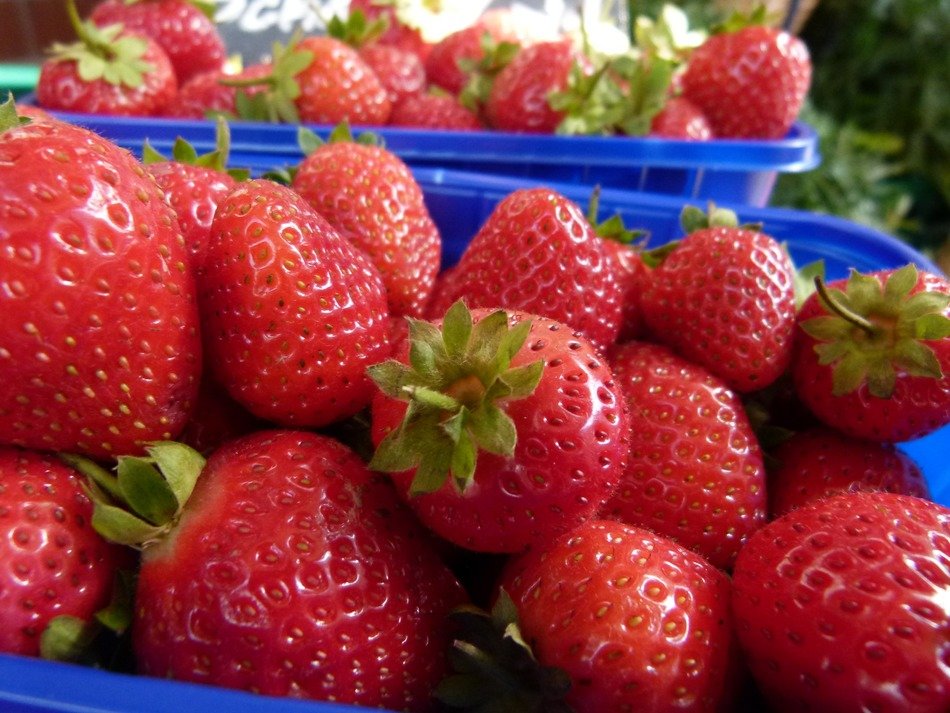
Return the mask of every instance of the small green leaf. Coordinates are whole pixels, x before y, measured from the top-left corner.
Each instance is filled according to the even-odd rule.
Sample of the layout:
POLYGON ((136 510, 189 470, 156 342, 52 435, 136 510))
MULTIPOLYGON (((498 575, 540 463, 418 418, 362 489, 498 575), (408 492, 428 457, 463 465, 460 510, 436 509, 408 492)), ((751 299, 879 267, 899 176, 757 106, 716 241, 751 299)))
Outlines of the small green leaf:
POLYGON ((915 329, 914 335, 917 339, 926 340, 938 340, 950 337, 950 319, 940 314, 929 314, 918 318, 914 323, 915 329))
POLYGON ((120 508, 102 503, 95 502, 92 523, 95 530, 106 539, 114 543, 138 547, 143 547, 162 538, 165 532, 164 528, 156 527, 120 508))
POLYGON ((508 397, 518 399, 524 398, 534 392, 541 380, 545 365, 543 359, 539 359, 531 363, 510 369, 499 378, 510 388, 508 397))
POLYGON ((865 275, 853 269, 846 284, 847 308, 857 311, 854 306, 875 304, 882 298, 882 286, 878 278, 872 275, 865 275))
POLYGON ((500 370, 507 369, 512 359, 520 350, 524 344, 530 331, 532 323, 532 319, 522 319, 510 328, 502 338, 499 347, 499 360, 498 362, 500 370))
POLYGON ((120 457, 118 461, 117 474, 124 501, 130 506, 134 513, 154 525, 163 525, 171 521, 178 511, 179 503, 168 483, 151 463, 142 458, 132 457, 120 457))
POLYGON ((511 457, 514 453, 517 441, 517 431, 515 425, 510 416, 496 405, 489 403, 484 403, 472 412, 468 421, 469 431, 477 445, 488 452, 505 457, 511 457))
POLYGON ((189 165, 194 165, 197 160, 198 155, 194 147, 187 141, 179 135, 176 139, 173 145, 172 155, 175 161, 189 165))
POLYGON ((443 318, 443 329, 442 334, 446 352, 449 359, 458 360, 465 354, 473 331, 473 325, 471 313, 463 301, 459 299, 447 311, 443 318))
POLYGON ((412 383, 413 372, 410 367, 395 359, 391 359, 368 367, 367 372, 369 377, 378 387, 384 393, 391 398, 405 400, 407 395, 404 387, 412 383))
POLYGON ((832 371, 833 383, 832 395, 839 396, 856 391, 865 381, 867 374, 868 363, 859 355, 849 352, 838 360, 832 371))
POLYGON ((894 362, 909 374, 915 376, 938 379, 943 375, 940 363, 932 348, 913 339, 903 339, 898 342, 894 351, 894 362))
POLYGON ((828 365, 836 362, 851 352, 853 348, 847 340, 840 340, 816 345, 814 349, 819 358, 819 364, 824 365, 828 365))
POLYGON ((148 139, 146 139, 143 144, 142 153, 142 160, 144 164, 149 165, 151 164, 167 162, 168 159, 152 147, 148 139))
POLYGON ((95 618, 101 625, 118 634, 122 634, 131 626, 133 617, 133 607, 136 573, 130 570, 121 569, 116 572, 114 580, 112 597, 108 605, 95 613, 95 618))
POLYGON ((297 142, 304 155, 309 155, 326 143, 322 138, 311 129, 302 125, 297 129, 297 142))
POLYGON ((41 633, 39 647, 40 655, 43 659, 57 661, 75 661, 80 659, 95 639, 97 628, 94 622, 86 622, 74 616, 61 615, 53 618, 41 633))
POLYGON ((163 441, 150 444, 146 450, 165 479, 178 504, 179 510, 183 507, 190 497, 195 486, 206 464, 205 458, 196 450, 182 443, 170 441, 163 441))
MULTIPOLYGON (((482 318, 478 323, 474 325, 471 340, 476 349, 472 356, 475 360, 491 364, 497 363, 495 359, 502 340, 508 330, 508 314, 503 310, 497 310, 482 318)), ((483 382, 489 380, 483 378, 483 382)))
POLYGON ((419 461, 419 455, 407 441, 403 428, 398 428, 389 433, 377 447, 368 465, 371 470, 387 473, 404 472, 416 466, 419 461))
POLYGON ((60 453, 59 458, 68 465, 72 467, 86 477, 95 485, 100 488, 112 498, 118 501, 122 501, 122 493, 116 477, 104 468, 90 459, 76 454, 60 453))
POLYGON ((883 357, 872 361, 868 366, 865 379, 867 383, 868 391, 872 396, 883 399, 890 398, 893 393, 896 383, 896 373, 894 367, 889 359, 883 357))
POLYGON ((885 299, 901 301, 905 299, 916 285, 918 278, 918 273, 915 265, 909 264, 893 272, 888 278, 884 287, 884 291, 885 299))
POLYGON ((950 303, 950 294, 930 291, 923 291, 910 296, 903 304, 901 308, 901 316, 903 320, 910 321, 928 314, 941 315, 950 303))
POLYGON ((459 439, 452 452, 451 467, 450 471, 455 485, 459 492, 465 492, 467 485, 473 480, 477 462, 477 448, 465 430, 459 432, 459 439))
POLYGON ((453 448, 444 446, 440 448, 430 448, 423 451, 409 490, 410 497, 434 492, 442 488, 450 472, 453 448))
POLYGON ((328 139, 328 143, 352 143, 354 139, 351 128, 348 121, 344 120, 338 124, 332 129, 328 139))
POLYGON ((680 216, 680 224, 684 233, 688 235, 701 229, 708 227, 708 215, 699 207, 692 205, 687 205, 682 210, 680 216))
MULTIPOLYGON (((804 303, 816 290, 815 283, 815 278, 825 279, 825 265, 824 260, 820 259, 796 269, 794 273, 794 289, 796 301, 796 308, 799 310, 804 303)), ((783 248, 788 255, 787 246, 783 245, 783 248)))
POLYGON ((855 327, 845 320, 836 316, 822 316, 800 321, 800 327, 810 336, 819 341, 828 342, 837 341, 845 338, 849 336, 855 327))
POLYGON ((450 396, 439 391, 423 386, 410 386, 403 387, 407 397, 423 407, 443 411, 455 412, 459 409, 461 405, 457 400, 450 396))

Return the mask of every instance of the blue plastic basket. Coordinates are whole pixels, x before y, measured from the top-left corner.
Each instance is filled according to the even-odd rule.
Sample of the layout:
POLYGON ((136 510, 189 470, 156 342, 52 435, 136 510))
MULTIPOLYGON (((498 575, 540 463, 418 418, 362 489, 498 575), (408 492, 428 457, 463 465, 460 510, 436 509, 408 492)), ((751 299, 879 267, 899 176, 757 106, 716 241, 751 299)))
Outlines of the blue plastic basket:
MULTIPOLYGON (((420 130, 388 127, 366 127, 383 138, 387 147, 413 167, 437 167, 549 181, 568 182, 669 195, 685 199, 697 199, 763 206, 767 204, 779 172, 806 172, 821 163, 816 133, 806 124, 796 123, 783 140, 719 140, 700 142, 656 138, 535 135, 485 131, 469 132, 420 130)), ((178 135, 186 139, 202 152, 214 148, 214 123, 202 120, 147 119, 53 112, 57 116, 90 128, 131 150, 139 151, 146 136, 156 149, 167 154, 178 135)), ((236 121, 231 125, 233 165, 255 167, 296 163, 301 157, 295 126, 236 121)), ((325 138, 331 127, 313 126, 325 138)))
MULTIPOLYGON (((107 672, 16 657, 0 656, 0 712, 12 713, 204 713, 209 710, 235 710, 244 713, 355 713, 359 708, 323 703, 292 701, 215 688, 107 672)), ((899 240, 840 219, 789 210, 734 206, 743 221, 763 222, 766 232, 786 242, 798 265, 824 258, 829 278, 843 277, 851 267, 868 270, 899 266, 912 262, 927 270, 938 270, 931 262, 899 240)), ((419 168, 414 172, 425 191, 429 207, 443 234, 446 264, 454 262, 498 201, 512 191, 538 182, 494 176, 475 175, 449 170, 419 168)), ((680 199, 604 189, 601 196, 602 215, 620 213, 628 226, 650 230, 652 246, 681 236, 678 220, 684 202, 680 199)), ((950 426, 904 447, 922 467, 936 501, 950 506, 950 426)), ((590 189, 580 185, 547 183, 582 205, 588 201, 590 189)))

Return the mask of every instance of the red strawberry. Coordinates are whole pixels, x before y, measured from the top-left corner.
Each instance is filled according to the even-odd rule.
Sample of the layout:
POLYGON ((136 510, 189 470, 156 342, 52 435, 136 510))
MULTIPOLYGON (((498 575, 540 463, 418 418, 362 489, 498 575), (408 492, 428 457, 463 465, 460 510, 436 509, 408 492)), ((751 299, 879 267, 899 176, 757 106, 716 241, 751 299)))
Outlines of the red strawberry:
POLYGON ((853 271, 850 278, 830 283, 823 294, 815 293, 804 303, 798 317, 800 328, 792 369, 799 397, 819 419, 834 428, 855 437, 887 441, 902 441, 917 438, 950 423, 950 283, 944 277, 917 270, 912 264, 898 270, 883 270, 865 276, 853 271))
POLYGON ((395 316, 421 316, 432 291, 441 260, 441 238, 425 204, 422 191, 409 169, 396 155, 382 147, 355 143, 347 131, 343 131, 328 142, 316 147, 301 163, 293 179, 293 188, 345 238, 369 256, 381 275, 386 288, 390 313, 395 316))
POLYGON ((168 56, 154 40, 125 30, 120 24, 100 29, 90 22, 81 22, 73 0, 68 0, 67 7, 78 41, 69 45, 54 44, 51 57, 42 64, 36 90, 38 103, 45 109, 95 114, 139 116, 159 115, 176 94, 178 83, 168 56))
POLYGON ((368 21, 372 22, 381 19, 385 20, 387 28, 377 40, 380 44, 391 45, 415 53, 424 64, 431 46, 424 38, 420 29, 406 24, 401 21, 399 15, 399 0, 350 0, 349 7, 349 14, 353 15, 356 11, 362 12, 368 21))
POLYGON ((443 297, 449 303, 461 298, 471 307, 502 307, 542 315, 570 325, 602 350, 615 341, 619 330, 621 311, 621 291, 606 248, 576 204, 554 191, 542 188, 516 190, 501 201, 466 248, 443 297))
POLYGON ((121 24, 130 32, 149 37, 162 47, 170 59, 179 83, 182 84, 197 74, 221 69, 226 59, 225 44, 213 20, 214 6, 206 9, 199 7, 201 3, 188 0, 102 0, 92 10, 90 18, 96 25, 103 27, 113 24, 121 24))
POLYGON ((660 346, 633 342, 615 348, 607 355, 630 410, 630 459, 618 490, 602 511, 605 516, 656 531, 699 553, 717 567, 729 569, 749 536, 766 522, 766 482, 762 454, 739 398, 721 380, 660 346))
POLYGON ((502 42, 517 43, 518 37, 509 29, 498 23, 487 25, 477 21, 474 25, 455 31, 433 45, 426 59, 425 70, 429 83, 441 88, 453 95, 458 95, 466 85, 470 75, 470 68, 476 66, 486 55, 486 35, 490 43, 498 44, 502 42))
MULTIPOLYGON (((223 82, 234 80, 239 82, 260 79, 271 75, 272 67, 268 64, 257 64, 249 67, 236 75, 232 75, 219 70, 197 74, 181 85, 177 94, 165 108, 162 114, 167 117, 203 119, 214 113, 229 115, 237 114, 236 96, 240 88, 223 82)), ((242 91, 251 96, 264 90, 264 86, 248 86, 242 91)))
POLYGON ((649 133, 653 136, 675 139, 692 140, 708 140, 714 137, 708 120, 703 112, 693 103, 684 97, 673 97, 668 100, 662 110, 653 117, 649 133))
POLYGON ((203 332, 215 376, 234 399, 257 416, 277 423, 319 427, 353 414, 367 405, 374 391, 364 369, 387 356, 388 316, 384 286, 376 268, 291 189, 266 180, 243 182, 220 203, 213 222, 200 284, 203 332))
POLYGON ((48 653, 44 633, 58 617, 70 617, 91 624, 95 613, 110 602, 116 570, 126 562, 125 552, 102 539, 93 529, 91 523, 93 508, 83 489, 83 480, 77 472, 49 455, 0 446, 0 609, 0 652, 34 656, 48 653))
POLYGON ((604 243, 614 262, 617 280, 622 289, 622 306, 621 325, 617 341, 623 342, 638 338, 644 331, 644 322, 641 296, 651 272, 644 263, 639 251, 625 244, 612 240, 605 240, 604 243))
POLYGON ((474 131, 482 129, 483 125, 477 115, 463 105, 453 96, 434 93, 421 93, 406 98, 396 104, 390 117, 390 125, 411 128, 463 131, 474 131))
POLYGON ((571 684, 565 700, 576 711, 642 711, 647 712, 729 710, 734 667, 729 578, 701 557, 650 531, 606 520, 593 520, 512 562, 502 585, 510 595, 520 619, 521 636, 531 647, 541 665, 559 668, 568 674, 571 684))
POLYGON ((553 133, 564 116, 564 112, 553 109, 547 98, 552 94, 566 89, 574 65, 587 66, 587 62, 568 40, 558 40, 538 43, 521 49, 510 63, 498 73, 493 82, 485 109, 488 122, 493 128, 504 131, 539 133, 553 133))
MULTIPOLYGON (((164 491, 167 504, 151 525, 141 519, 141 509, 103 498, 96 511, 105 519, 109 504, 126 506, 140 517, 126 516, 136 527, 111 528, 119 541, 144 544, 132 636, 138 668, 143 674, 255 691, 262 694, 317 699, 397 710, 426 711, 434 687, 446 667, 441 652, 447 645, 446 615, 464 599, 460 586, 436 554, 429 539, 383 478, 374 477, 352 450, 325 436, 294 431, 263 431, 224 445, 207 461, 180 444, 161 444, 152 449, 152 459, 120 460, 118 473, 150 483, 153 492, 164 491)), ((122 481, 105 472, 98 479, 117 488, 122 481)))
POLYGON ((682 79, 684 96, 699 107, 708 119, 715 136, 725 138, 747 138, 776 139, 785 136, 798 115, 809 88, 812 68, 807 47, 800 39, 780 30, 763 26, 749 26, 739 30, 712 35, 692 53, 682 79))
POLYGON ((793 511, 758 531, 741 551, 734 570, 733 607, 739 641, 758 684, 778 711, 888 711, 945 711, 950 709, 950 674, 947 667, 948 625, 947 593, 950 589, 950 510, 917 498, 886 493, 853 493, 822 500, 793 511))
POLYGON ((196 400, 195 406, 178 440, 206 456, 211 454, 225 443, 239 437, 262 429, 266 424, 251 414, 231 398, 225 390, 208 374, 201 382, 196 400))
POLYGON ((816 428, 796 433, 781 444, 773 453, 777 465, 769 475, 769 500, 772 517, 777 517, 816 500, 851 491, 883 491, 931 499, 926 480, 913 460, 890 444, 853 439, 826 428, 816 428))
POLYGON ((300 86, 300 95, 295 100, 300 120, 305 123, 334 124, 347 121, 352 124, 383 125, 387 123, 391 110, 391 104, 385 88, 372 70, 353 48, 332 37, 306 37, 293 47, 295 51, 312 53, 312 61, 294 77, 300 86))
MULTIPOLYGON (((692 230, 654 269, 642 298, 644 318, 653 337, 726 381, 732 389, 743 392, 761 389, 773 382, 784 372, 790 361, 795 323, 794 268, 778 241, 757 230, 738 227, 735 215, 728 211, 713 211, 711 226, 692 230)), ((702 226, 699 216, 684 210, 684 225, 689 226, 694 217, 702 226)))
POLYGON ((426 73, 421 61, 416 54, 395 46, 376 43, 372 43, 357 50, 360 57, 377 77, 386 91, 391 105, 395 106, 405 99, 422 93, 426 86, 426 73))
POLYGON ((0 441, 37 449, 79 451, 96 457, 140 450, 145 442, 173 437, 180 431, 192 407, 202 361, 194 285, 186 248, 173 213, 154 180, 131 154, 89 131, 58 121, 35 122, 0 133, 0 183, 3 187, 3 258, 0 262, 0 305, 7 316, 0 332, 0 441))
POLYGON ((592 516, 612 493, 626 460, 625 411, 609 370, 586 339, 557 321, 523 314, 481 310, 470 313, 461 302, 454 304, 441 323, 441 331, 427 322, 410 323, 411 347, 404 343, 395 358, 369 370, 381 390, 372 403, 372 436, 377 449, 369 467, 391 473, 399 489, 427 526, 449 541, 466 548, 486 552, 517 552, 568 530, 592 516))

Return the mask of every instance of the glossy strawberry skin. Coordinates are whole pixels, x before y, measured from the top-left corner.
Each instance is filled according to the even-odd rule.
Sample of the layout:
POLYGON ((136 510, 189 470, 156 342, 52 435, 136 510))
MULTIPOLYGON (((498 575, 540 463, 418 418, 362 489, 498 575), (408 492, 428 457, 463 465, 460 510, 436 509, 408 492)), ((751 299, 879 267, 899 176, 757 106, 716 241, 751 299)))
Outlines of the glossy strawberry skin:
POLYGON ((542 187, 515 190, 499 203, 467 247, 440 299, 449 305, 457 299, 463 298, 469 307, 500 307, 542 315, 570 325, 602 350, 616 340, 621 325, 621 291, 606 248, 576 204, 554 191, 542 187))
POLYGON ((511 563, 501 583, 517 605, 522 633, 542 665, 559 667, 568 673, 573 683, 566 700, 576 711, 701 711, 728 710, 734 675, 734 654, 729 607, 730 585, 728 577, 701 557, 648 530, 606 520, 591 520, 537 551, 529 552, 511 563))
POLYGON ((728 570, 747 539, 766 522, 766 480, 762 454, 738 396, 710 372, 681 358, 662 346, 632 342, 613 348, 607 356, 630 409, 630 460, 617 492, 602 511, 603 516, 653 530, 704 556, 713 565, 728 570))
POLYGON ((208 242, 212 220, 218 205, 235 186, 235 180, 226 173, 211 168, 189 165, 173 161, 149 164, 148 169, 166 195, 175 212, 195 269, 202 265, 206 246, 208 242))
POLYGON ((387 291, 389 310, 392 315, 420 317, 432 291, 441 260, 441 236, 426 207, 422 191, 409 169, 396 155, 382 147, 362 145, 350 142, 332 142, 317 148, 302 161, 293 180, 293 188, 345 238, 367 255, 380 272, 387 291))
MULTIPOLYGON (((164 108, 162 115, 167 117, 205 119, 212 113, 237 114, 236 103, 237 88, 223 83, 222 80, 264 78, 272 73, 272 67, 267 63, 248 66, 244 71, 232 76, 220 70, 209 71, 194 75, 180 86, 177 94, 164 108)), ((246 87, 240 89, 250 96, 263 90, 263 85, 246 87)))
POLYGON ((157 42, 168 55, 180 85, 199 73, 221 69, 227 59, 225 44, 214 22, 192 3, 185 0, 141 0, 131 4, 123 0, 103 0, 92 9, 90 19, 99 26, 122 23, 128 31, 150 37, 157 42))
POLYGON ((0 330, 0 441, 37 449, 74 451, 96 457, 140 453, 145 442, 173 438, 181 429, 193 405, 202 361, 194 279, 176 219, 155 181, 132 155, 93 133, 61 122, 32 123, 0 134, 0 203, 3 213, 0 305, 8 317, 0 330))
POLYGON ((829 428, 817 427, 794 434, 773 452, 776 467, 770 473, 768 490, 771 516, 777 517, 816 500, 847 492, 860 491, 882 491, 930 499, 929 487, 920 470, 911 458, 890 444, 850 438, 829 428))
POLYGON ((947 671, 948 655, 946 593, 950 587, 950 512, 944 507, 916 498, 888 493, 851 493, 823 500, 795 510, 754 534, 740 554, 734 571, 733 604, 737 633, 753 675, 777 711, 944 711, 950 708, 950 676, 947 671))
POLYGON ((743 392, 761 389, 773 382, 784 372, 790 362, 795 324, 795 306, 792 265, 782 247, 772 238, 759 232, 737 228, 717 227, 698 230, 689 235, 655 268, 642 297, 644 317, 651 336, 725 380, 731 388, 743 392))
POLYGON ((703 141, 713 139, 713 132, 708 120, 702 110, 687 99, 681 96, 669 98, 662 110, 651 121, 650 135, 672 139, 703 141))
POLYGON ((386 91, 390 104, 394 107, 404 99, 422 93, 426 86, 426 75, 424 66, 418 56, 412 52, 395 46, 373 43, 359 49, 359 55, 377 77, 386 91))
POLYGON ((310 65, 296 76, 302 94, 295 100, 302 123, 334 124, 347 120, 351 124, 382 125, 387 123, 391 110, 391 104, 384 86, 355 49, 332 37, 314 36, 303 39, 297 46, 297 50, 313 52, 314 57, 310 65))
POLYGON ((263 179, 240 183, 217 208, 199 287, 204 337, 215 376, 233 398, 258 417, 285 425, 318 427, 354 414, 369 403, 374 388, 365 374, 366 367, 387 357, 388 312, 383 282, 374 266, 292 190, 263 179))
MULTIPOLYGON (((818 357, 814 350, 816 341, 799 328, 796 332, 795 352, 792 367, 795 384, 799 397, 822 422, 851 436, 873 440, 897 442, 919 438, 950 422, 950 337, 925 342, 934 352, 942 371, 941 378, 914 377, 899 369, 893 395, 887 399, 872 397, 865 383, 855 391, 838 396, 833 396, 833 379, 831 367, 818 364, 818 357)), ((917 283, 910 294, 928 291, 950 294, 950 282, 945 278, 920 270, 917 283)), ((828 313, 814 294, 804 304, 798 315, 798 323, 828 313)), ((828 289, 842 289, 845 280, 829 282, 828 289)), ((893 271, 879 271, 871 274, 884 281, 893 271)), ((942 314, 950 319, 950 306, 942 314)))
POLYGON ((547 97, 552 93, 566 88, 572 65, 577 61, 584 62, 568 40, 542 42, 523 48, 507 66, 495 77, 486 106, 487 121, 495 129, 504 131, 534 133, 553 133, 563 117, 562 113, 551 108, 547 97))
MULTIPOLYGON (((562 324, 542 317, 511 312, 511 323, 529 318, 533 321, 525 345, 511 361, 512 368, 542 359, 546 363, 539 385, 531 396, 499 404, 514 421, 518 436, 514 454, 508 458, 481 451, 478 457, 473 483, 461 495, 449 481, 435 492, 413 497, 408 494, 415 470, 392 474, 397 487, 426 525, 442 537, 464 548, 485 552, 517 552, 566 531, 591 517, 613 492, 626 461, 626 416, 622 399, 608 366, 585 339, 562 324)), ((375 447, 402 421, 407 405, 378 392, 372 402, 372 436, 375 447)), ((395 357, 408 364, 408 346, 404 343, 395 357)), ((491 311, 472 310, 476 322, 491 311)))
POLYGON ((797 117, 810 85, 812 68, 807 47, 800 39, 782 31, 762 26, 750 26, 738 31, 714 35, 692 53, 682 80, 684 95, 704 112, 716 136, 722 138, 743 138, 776 139, 784 137, 797 117))
POLYGON ((485 128, 477 115, 462 105, 455 97, 443 95, 421 93, 404 99, 394 107, 390 119, 390 125, 409 128, 463 131, 476 131, 485 128))
POLYGON ((210 458, 172 538, 145 551, 139 577, 133 641, 141 673, 255 691, 263 694, 310 698, 398 710, 426 710, 432 690, 444 672, 444 657, 433 654, 446 648, 445 616, 465 598, 458 584, 435 554, 430 542, 384 480, 372 476, 353 451, 326 437, 298 431, 263 431, 227 444, 210 458))
POLYGON ((36 89, 37 103, 45 109, 58 111, 119 116, 156 116, 161 114, 166 106, 174 99, 178 88, 178 83, 168 56, 154 40, 138 35, 148 44, 141 60, 152 65, 152 70, 143 74, 143 82, 137 87, 129 87, 122 84, 113 85, 101 78, 88 82, 79 77, 76 61, 48 58, 42 65, 36 89))
POLYGON ((125 549, 107 543, 91 528, 92 504, 85 494, 83 477, 53 456, 5 446, 0 449, 0 621, 0 652, 32 656, 39 656, 41 634, 53 618, 64 614, 92 623, 95 612, 109 603, 117 568, 129 564, 125 549))
POLYGON ((640 337, 644 331, 644 324, 641 294, 650 276, 650 271, 644 263, 641 255, 636 249, 611 239, 606 239, 602 242, 612 258, 617 281, 621 287, 621 302, 622 306, 621 325, 616 341, 622 343, 640 337))

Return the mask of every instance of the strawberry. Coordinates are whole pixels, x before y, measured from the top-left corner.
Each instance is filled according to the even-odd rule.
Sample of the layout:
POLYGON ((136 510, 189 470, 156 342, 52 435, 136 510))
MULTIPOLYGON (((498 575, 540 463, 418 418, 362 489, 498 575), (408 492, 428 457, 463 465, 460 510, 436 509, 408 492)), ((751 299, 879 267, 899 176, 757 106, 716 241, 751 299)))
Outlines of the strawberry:
POLYGON ((740 29, 712 35, 691 54, 682 79, 683 95, 706 115, 715 136, 722 138, 778 139, 785 136, 800 112, 810 84, 812 68, 807 47, 800 39, 786 32, 760 25, 752 25, 740 29))
POLYGON ((193 76, 181 85, 177 94, 164 108, 163 115, 167 117, 203 119, 213 114, 232 116, 237 114, 237 92, 242 91, 251 96, 264 90, 263 86, 249 86, 240 91, 238 87, 223 82, 234 80, 239 82, 254 81, 271 75, 272 67, 268 64, 255 64, 234 75, 218 70, 200 73, 193 76))
POLYGON ((701 554, 716 567, 728 569, 751 534, 766 522, 766 481, 762 454, 738 396, 721 381, 699 366, 686 361, 660 345, 632 342, 613 348, 607 357, 630 410, 630 459, 617 492, 602 511, 602 515, 658 532, 701 554))
POLYGON ((179 84, 183 84, 197 74, 221 69, 226 59, 226 46, 214 22, 215 3, 204 0, 102 0, 93 7, 90 18, 96 25, 103 27, 114 24, 122 24, 127 31, 152 38, 167 54, 171 62, 179 84))
POLYGON ((619 330, 621 313, 621 291, 606 248, 578 206, 557 192, 543 188, 527 188, 512 192, 499 203, 466 248, 443 295, 447 304, 463 298, 470 307, 503 307, 541 315, 567 324, 602 349, 615 342, 619 330))
POLYGON ((438 557, 430 541, 383 477, 374 477, 354 452, 331 438, 305 432, 276 430, 259 432, 224 445, 207 460, 179 443, 155 444, 147 458, 120 459, 116 476, 85 463, 97 484, 96 521, 110 538, 144 548, 135 595, 136 604, 132 636, 138 669, 143 674, 249 690, 267 695, 290 696, 406 711, 426 711, 433 688, 444 672, 443 657, 432 655, 448 645, 446 615, 465 598, 458 583, 438 557), (147 486, 152 497, 145 500, 135 486, 147 486))
POLYGON ((763 232, 738 226, 733 212, 713 209, 707 221, 697 209, 685 209, 682 222, 689 235, 671 249, 653 271, 641 299, 645 322, 653 337, 726 381, 731 388, 743 392, 762 389, 777 379, 790 363, 795 322, 794 268, 781 245, 763 232))
POLYGON ((898 270, 882 270, 864 276, 854 270, 849 278, 831 283, 810 296, 798 315, 799 331, 792 368, 799 397, 819 419, 836 429, 855 437, 886 441, 903 441, 920 437, 950 423, 950 282, 945 278, 908 265, 898 270))
POLYGON ((0 605, 0 652, 31 656, 50 655, 56 635, 66 632, 73 622, 83 628, 92 624, 95 614, 109 603, 117 570, 127 561, 122 549, 108 543, 95 532, 91 523, 93 508, 83 489, 83 480, 78 473, 57 459, 45 454, 3 446, 0 450, 0 605))
POLYGON ((771 516, 777 517, 816 500, 851 491, 883 491, 930 499, 929 488, 921 472, 911 458, 890 444, 853 439, 828 428, 816 427, 793 435, 777 447, 773 455, 777 465, 770 473, 768 490, 771 516))
POLYGON ((498 130, 504 131, 538 133, 553 133, 564 116, 564 112, 552 108, 548 100, 550 95, 566 88, 573 68, 578 65, 585 73, 589 64, 568 40, 538 42, 520 50, 509 64, 494 78, 485 108, 488 124, 498 130))
POLYGON ((948 547, 950 540, 950 510, 917 498, 886 493, 850 493, 822 500, 794 510, 758 531, 741 551, 734 569, 732 602, 738 638, 752 673, 776 711, 945 711, 950 709, 950 674, 947 669, 948 625, 946 595, 950 587, 948 547))
POLYGON ((713 133, 708 120, 703 112, 693 103, 683 96, 669 98, 662 110, 653 117, 650 129, 649 135, 672 139, 693 140, 703 141, 713 138, 713 133))
POLYGON ((433 92, 427 92, 407 97, 394 106, 390 119, 390 125, 411 128, 462 131, 477 131, 484 127, 476 114, 461 104, 459 100, 452 96, 433 92))
POLYGON ((227 170, 227 164, 229 156, 230 136, 227 124, 219 118, 217 126, 217 149, 199 157, 194 148, 182 138, 177 139, 173 148, 173 156, 170 161, 150 147, 147 141, 143 149, 143 160, 152 175, 165 193, 178 218, 178 222, 191 255, 193 267, 201 268, 213 218, 218 205, 235 186, 237 181, 248 177, 248 171, 237 169, 227 170))
POLYGON ((420 316, 432 291, 441 260, 441 236, 427 209, 422 191, 406 164, 393 153, 380 146, 355 143, 349 131, 342 127, 332 134, 328 143, 319 142, 300 164, 293 179, 293 188, 345 238, 367 255, 380 272, 387 292, 389 311, 394 316, 420 316))
POLYGON ((391 105, 395 106, 405 99, 422 93, 426 86, 425 70, 417 55, 394 46, 375 43, 358 49, 361 58, 377 77, 384 88, 391 105))
POLYGON ((191 447, 203 455, 208 456, 224 444, 239 437, 262 429, 266 424, 251 414, 239 404, 233 400, 223 388, 215 382, 210 373, 202 378, 194 408, 178 439, 182 443, 191 447))
POLYGON ((240 183, 219 205, 214 218, 199 287, 203 332, 215 377, 236 401, 258 417, 278 423, 318 427, 351 415, 367 405, 374 391, 364 369, 387 356, 388 313, 383 282, 373 265, 292 190, 264 179, 240 183))
POLYGON ((412 5, 411 0, 407 3, 402 0, 350 0, 349 7, 349 15, 360 11, 370 23, 382 19, 386 25, 386 29, 376 40, 381 44, 392 46, 415 53, 424 64, 431 46, 424 38, 420 28, 408 24, 401 19, 403 5, 412 5))
POLYGON ((451 33, 433 45, 426 59, 425 70, 428 82, 454 95, 458 95, 468 82, 471 70, 481 62, 494 46, 503 42, 518 45, 518 38, 513 31, 501 24, 486 24, 477 21, 476 23, 451 33))
POLYGON ((36 90, 37 101, 42 107, 51 110, 97 114, 133 116, 159 115, 177 93, 178 83, 168 56, 154 40, 125 30, 121 24, 101 28, 80 19, 74 0, 67 0, 67 10, 78 41, 72 44, 53 44, 52 56, 42 64, 36 90))
POLYGON ((518 313, 467 309, 461 301, 451 307, 439 325, 411 320, 410 343, 401 345, 395 358, 369 369, 380 390, 372 402, 372 436, 376 451, 369 467, 391 473, 397 487, 427 526, 442 537, 466 549, 488 552, 517 552, 566 531, 592 516, 613 492, 626 459, 626 414, 609 369, 588 341, 567 326, 550 319, 518 313))
MULTIPOLYGON (((729 578, 701 557, 648 530, 605 520, 592 520, 511 562, 502 580, 502 590, 509 594, 520 623, 520 635, 511 638, 529 644, 539 664, 566 672, 570 686, 564 701, 575 711, 698 711, 729 710, 734 671, 729 578)), ((542 705, 530 710, 569 710, 542 705)), ((488 693, 504 688, 487 686, 488 693)))
POLYGON ((7 317, 0 332, 0 441, 43 450, 70 450, 105 458, 116 452, 137 452, 146 441, 173 437, 181 430, 193 404, 202 360, 193 276, 188 267, 188 253, 173 213, 153 178, 131 154, 90 131, 62 122, 33 122, 0 132, 0 183, 3 187, 3 258, 0 262, 0 304, 7 317))

